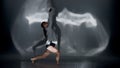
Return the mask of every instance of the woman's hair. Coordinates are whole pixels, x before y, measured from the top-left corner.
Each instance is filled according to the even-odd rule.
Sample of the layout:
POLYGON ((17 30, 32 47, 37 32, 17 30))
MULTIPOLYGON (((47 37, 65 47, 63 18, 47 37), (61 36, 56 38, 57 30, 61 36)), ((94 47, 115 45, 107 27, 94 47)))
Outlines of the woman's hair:
POLYGON ((44 24, 48 24, 48 22, 42 22, 41 25, 42 29, 43 27, 43 31, 45 38, 46 40, 47 38, 47 32, 44 26, 44 24))
POLYGON ((48 24, 48 22, 45 22, 45 21, 41 23, 41 27, 44 28, 45 28, 44 25, 44 24, 48 24))

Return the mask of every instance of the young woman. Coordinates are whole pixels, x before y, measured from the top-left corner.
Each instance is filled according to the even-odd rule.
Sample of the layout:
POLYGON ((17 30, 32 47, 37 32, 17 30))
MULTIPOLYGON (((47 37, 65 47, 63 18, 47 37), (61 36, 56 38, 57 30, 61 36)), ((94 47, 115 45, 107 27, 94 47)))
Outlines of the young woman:
MULTIPOLYGON (((41 26, 43 28, 43 32, 44 32, 45 39, 43 41, 50 40, 50 42, 46 44, 46 51, 42 55, 31 58, 32 63, 34 63, 34 61, 39 59, 43 59, 46 58, 50 53, 53 53, 56 54, 56 62, 57 62, 57 64, 59 64, 59 58, 60 58, 60 54, 58 50, 55 46, 56 45, 53 41, 54 41, 53 34, 51 34, 52 32, 49 32, 47 34, 48 22, 43 22, 41 23, 41 26)), ((50 28, 49 29, 50 29, 50 28)), ((50 30, 49 31, 50 31, 50 30)))
POLYGON ((43 29, 44 36, 45 38, 37 43, 34 47, 33 45, 33 51, 35 51, 36 47, 37 47, 44 44, 48 41, 52 41, 48 43, 50 44, 46 44, 46 50, 42 55, 31 58, 32 63, 34 63, 35 60, 42 59, 46 58, 50 53, 52 53, 56 54, 56 60, 57 64, 59 64, 60 52, 59 54, 60 50, 60 46, 61 36, 61 31, 59 27, 56 22, 56 19, 57 13, 53 5, 53 4, 52 0, 48 0, 47 4, 48 2, 49 11, 49 15, 48 22, 43 22, 42 21, 41 26, 43 29), (57 45, 53 42, 56 41, 57 41, 58 50, 55 46, 57 45))

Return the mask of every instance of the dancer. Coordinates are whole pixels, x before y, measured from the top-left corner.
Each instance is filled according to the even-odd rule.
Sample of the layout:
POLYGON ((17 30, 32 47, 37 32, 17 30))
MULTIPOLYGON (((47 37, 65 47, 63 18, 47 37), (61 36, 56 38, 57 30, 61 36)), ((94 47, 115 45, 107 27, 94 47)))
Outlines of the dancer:
POLYGON ((44 39, 40 41, 35 45, 32 47, 34 52, 37 53, 35 51, 37 47, 41 45, 46 44, 46 50, 43 54, 43 55, 38 56, 31 58, 32 63, 34 63, 35 60, 46 58, 50 53, 52 53, 56 54, 56 60, 57 64, 59 64, 60 52, 60 38, 61 40, 60 36, 61 38, 61 33, 60 29, 57 24, 56 22, 56 18, 57 14, 54 7, 53 6, 52 1, 50 0, 48 0, 49 14, 48 22, 42 22, 41 25, 42 29, 43 27, 44 39), (58 49, 54 46, 58 45, 58 49), (57 42, 55 45, 56 40, 57 42))
MULTIPOLYGON (((35 42, 32 46, 32 49, 35 55, 36 51, 35 53, 37 47, 45 44, 47 41, 48 40, 53 40, 53 36, 55 40, 56 37, 57 45, 59 47, 57 47, 60 53, 60 47, 61 35, 61 31, 59 27, 56 22, 56 19, 57 13, 54 7, 53 6, 52 0, 48 0, 48 4, 47 2, 48 5, 47 5, 49 9, 49 11, 48 9, 49 15, 48 22, 47 23, 49 24, 49 28, 48 26, 47 31, 46 30, 42 24, 41 25, 42 29, 43 27, 44 39, 41 40, 36 43, 35 42), (49 35, 49 39, 48 39, 47 34, 47 33, 51 33, 49 35), (51 34, 52 32, 52 36, 51 34), (54 37, 53 35, 54 33, 54 37)), ((29 51, 29 48, 28 49, 29 51)))
POLYGON ((51 32, 48 34, 47 35, 48 22, 43 22, 42 21, 41 26, 43 29, 45 36, 45 40, 48 39, 49 39, 47 43, 46 42, 47 46, 46 44, 46 50, 42 55, 31 58, 32 63, 34 63, 35 60, 42 59, 46 58, 50 53, 52 53, 56 54, 56 63, 59 64, 59 62, 60 54, 58 50, 55 46, 57 44, 54 43, 54 39, 52 37, 54 36, 50 36, 53 34, 50 34, 51 32), (51 38, 52 38, 52 39, 51 40, 51 38), (50 40, 50 41, 49 42, 49 40, 50 40))

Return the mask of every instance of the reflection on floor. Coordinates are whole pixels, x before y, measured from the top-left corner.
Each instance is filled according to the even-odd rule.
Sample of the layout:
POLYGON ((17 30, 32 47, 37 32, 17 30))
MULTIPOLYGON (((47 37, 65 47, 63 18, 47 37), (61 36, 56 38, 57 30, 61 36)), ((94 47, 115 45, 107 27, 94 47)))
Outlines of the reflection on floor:
POLYGON ((66 63, 64 62, 58 65, 52 62, 50 63, 46 62, 48 63, 42 62, 38 62, 34 64, 27 62, 21 62, 21 68, 87 68, 85 67, 89 68, 87 67, 92 63, 86 62, 73 62, 75 63, 69 62, 66 63))
POLYGON ((77 62, 73 61, 71 63, 71 60, 67 61, 61 61, 59 65, 58 66, 55 62, 51 61, 39 61, 41 60, 35 62, 37 63, 34 64, 30 63, 32 62, 22 61, 21 64, 21 68, 113 68, 113 66, 116 67, 114 66, 119 66, 120 67, 117 61, 94 61, 96 62, 92 61, 83 60, 78 62, 77 60, 77 62))
POLYGON ((111 57, 100 57, 100 55, 98 59, 98 57, 66 57, 66 60, 64 56, 64 60, 63 58, 61 58, 60 63, 58 66, 56 63, 55 58, 49 59, 50 58, 39 60, 36 61, 35 64, 32 64, 30 60, 23 60, 15 59, 13 55, 11 58, 6 59, 2 57, 1 57, 0 61, 2 62, 2 67, 0 67, 1 68, 120 68, 120 60, 119 58, 111 57), (14 59, 11 59, 12 58, 14 59))

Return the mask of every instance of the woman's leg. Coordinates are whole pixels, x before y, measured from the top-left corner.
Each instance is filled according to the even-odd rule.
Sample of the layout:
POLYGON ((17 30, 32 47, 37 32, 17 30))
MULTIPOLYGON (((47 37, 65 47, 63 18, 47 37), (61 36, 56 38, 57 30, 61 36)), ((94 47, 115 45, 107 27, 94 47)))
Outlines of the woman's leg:
POLYGON ((60 54, 57 48, 53 47, 54 46, 49 46, 47 49, 51 52, 55 54, 56 54, 56 60, 57 64, 59 64, 60 54))
POLYGON ((57 64, 59 64, 60 54, 59 52, 54 53, 56 54, 56 60, 57 64))
POLYGON ((31 58, 32 63, 34 63, 35 60, 42 59, 46 58, 50 53, 50 51, 48 50, 42 55, 31 58))

